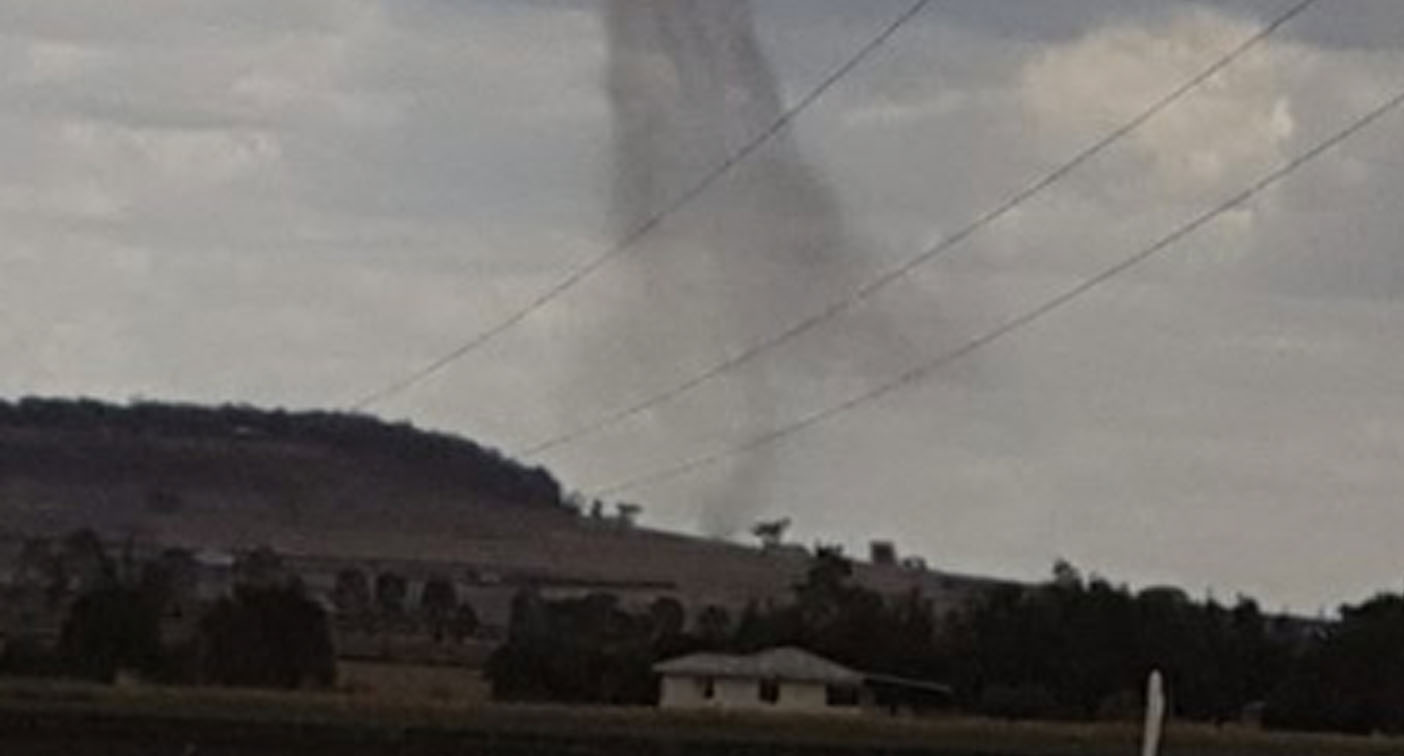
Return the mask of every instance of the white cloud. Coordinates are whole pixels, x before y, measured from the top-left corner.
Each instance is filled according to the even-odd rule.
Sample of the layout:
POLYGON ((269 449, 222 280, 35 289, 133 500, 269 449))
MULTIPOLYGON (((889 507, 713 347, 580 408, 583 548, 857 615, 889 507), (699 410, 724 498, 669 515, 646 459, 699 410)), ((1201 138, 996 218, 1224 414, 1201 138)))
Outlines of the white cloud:
MULTIPOLYGON (((1157 25, 1125 23, 1099 29, 1066 45, 1052 47, 1027 66, 1023 78, 1024 99, 1035 136, 1065 150, 1090 130, 1110 132, 1259 30, 1258 20, 1237 18, 1202 6, 1173 14, 1157 25)), ((1296 78, 1310 59, 1294 46, 1272 42, 1252 52, 1131 135, 1127 143, 1139 158, 1123 178, 1127 182, 1149 180, 1150 188, 1135 200, 1183 202, 1236 189, 1265 168, 1281 160, 1296 130, 1296 122, 1284 83, 1296 78)), ((1122 196, 1120 182, 1104 182, 1106 198, 1122 196)))
POLYGON ((28 65, 14 77, 21 82, 30 85, 56 82, 79 76, 102 64, 104 57, 101 52, 93 48, 68 42, 37 39, 28 43, 28 65))

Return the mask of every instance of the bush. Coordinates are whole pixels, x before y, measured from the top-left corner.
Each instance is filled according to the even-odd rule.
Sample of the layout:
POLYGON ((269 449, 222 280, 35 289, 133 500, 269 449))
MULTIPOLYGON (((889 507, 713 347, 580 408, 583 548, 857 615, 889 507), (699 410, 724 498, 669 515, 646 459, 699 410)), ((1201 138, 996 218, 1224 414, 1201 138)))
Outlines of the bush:
POLYGON ((53 650, 34 639, 21 637, 9 639, 0 651, 0 675, 18 677, 54 677, 64 674, 66 666, 63 659, 53 650))
POLYGON ((201 677, 204 682, 226 685, 293 688, 309 685, 330 686, 334 680, 335 663, 327 616, 320 606, 308 599, 297 585, 259 587, 239 586, 232 598, 221 599, 200 623, 201 677))
POLYGON ((1137 721, 1142 718, 1144 711, 1144 706, 1141 696, 1130 690, 1124 690, 1107 696, 1100 701, 1097 708, 1096 719, 1100 721, 1137 721))
POLYGON ((99 682, 114 683, 119 671, 135 671, 147 676, 153 675, 161 666, 162 654, 159 624, 159 608, 139 591, 114 584, 98 588, 83 595, 74 603, 64 624, 60 644, 60 654, 68 671, 75 676, 99 682))
POLYGON ((1003 685, 996 684, 987 687, 981 694, 978 705, 980 713, 990 716, 1008 719, 1044 719, 1057 718, 1063 713, 1055 696, 1046 686, 1035 684, 1003 685))

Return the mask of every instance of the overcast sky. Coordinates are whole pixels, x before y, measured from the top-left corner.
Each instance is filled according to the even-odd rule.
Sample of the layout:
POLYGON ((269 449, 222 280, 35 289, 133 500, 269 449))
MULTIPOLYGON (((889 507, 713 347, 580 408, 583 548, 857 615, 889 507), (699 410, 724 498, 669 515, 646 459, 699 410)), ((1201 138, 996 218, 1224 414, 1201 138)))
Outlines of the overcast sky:
MULTIPOLYGON (((603 86, 605 42, 596 3, 578 0, 7 0, 0 16, 0 392, 339 408, 482 331, 610 245, 611 117, 603 86)), ((926 382, 791 439, 774 449, 774 484, 750 514, 794 517, 797 537, 861 544, 881 536, 947 570, 1041 578, 1057 557, 1131 584, 1173 583, 1228 599, 1240 591, 1307 613, 1404 584, 1404 151, 1404 116, 1395 115, 1115 284, 926 382)), ((1286 8, 1287 0, 1220 2, 941 0, 800 119, 796 139, 838 196, 864 266, 876 272, 957 229, 1185 80, 1286 8)), ((801 416, 954 346, 1147 244, 1404 88, 1404 6, 1394 0, 1324 0, 1266 45, 1101 157, 872 303, 899 323, 911 353, 858 373, 825 369, 850 346, 841 320, 755 367, 791 377, 777 417, 801 416)), ((627 277, 649 281, 645 298, 606 269, 498 341, 375 411, 515 450, 673 383, 804 314, 778 311, 745 329, 711 327, 685 302, 714 293, 667 275, 678 237, 719 221, 726 180, 633 252, 627 277), (641 370, 601 357, 632 321, 662 333, 641 370)), ((665 409, 542 458, 570 488, 588 490, 745 439, 756 430, 723 380, 665 409)), ((905 0, 756 0, 760 37, 792 102, 887 23, 905 0)), ((729 472, 724 465, 633 492, 650 524, 691 530, 729 472)))

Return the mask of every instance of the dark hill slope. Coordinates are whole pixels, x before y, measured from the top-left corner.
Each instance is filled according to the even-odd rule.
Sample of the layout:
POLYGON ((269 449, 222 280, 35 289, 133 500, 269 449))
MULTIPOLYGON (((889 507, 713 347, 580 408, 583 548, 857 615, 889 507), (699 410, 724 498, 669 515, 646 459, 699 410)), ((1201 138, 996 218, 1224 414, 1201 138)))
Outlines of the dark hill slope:
POLYGON ((95 527, 110 534, 163 535, 232 545, 248 543, 287 530, 310 532, 352 531, 449 532, 466 528, 480 530, 500 517, 555 520, 573 515, 561 505, 560 486, 545 470, 522 466, 467 440, 355 415, 266 411, 245 407, 204 407, 148 403, 126 407, 87 401, 25 399, 17 403, 0 402, 0 507, 9 530, 50 532, 77 526, 95 527), (498 518, 479 516, 493 510, 498 518))

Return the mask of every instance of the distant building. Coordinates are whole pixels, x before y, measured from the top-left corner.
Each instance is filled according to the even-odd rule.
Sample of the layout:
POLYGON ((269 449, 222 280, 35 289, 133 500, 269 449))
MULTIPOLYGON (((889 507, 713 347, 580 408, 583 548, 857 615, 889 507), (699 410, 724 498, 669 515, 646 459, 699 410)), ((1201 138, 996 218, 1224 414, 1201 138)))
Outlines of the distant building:
POLYGON ((656 664, 653 669, 661 678, 659 707, 677 710, 717 709, 806 713, 855 713, 865 710, 892 713, 913 713, 946 705, 952 696, 949 687, 939 684, 859 672, 798 648, 784 647, 743 656, 712 653, 694 654, 656 664))
POLYGON ((857 711, 864 681, 862 674, 797 648, 778 648, 747 656, 706 653, 695 654, 656 664, 653 670, 661 676, 660 708, 693 709, 716 708, 810 712, 832 710, 857 711))

